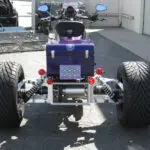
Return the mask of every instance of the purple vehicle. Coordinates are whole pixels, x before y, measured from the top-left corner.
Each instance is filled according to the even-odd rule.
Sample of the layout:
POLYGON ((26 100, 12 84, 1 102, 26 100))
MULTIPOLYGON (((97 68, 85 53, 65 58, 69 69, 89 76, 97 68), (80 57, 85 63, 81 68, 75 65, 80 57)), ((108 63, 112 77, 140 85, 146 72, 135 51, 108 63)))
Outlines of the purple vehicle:
MULTIPOLYGON (((80 120, 83 114, 83 105, 88 105, 92 103, 100 103, 107 98, 116 104, 117 116, 118 120, 123 126, 136 127, 148 126, 150 123, 150 93, 149 95, 150 87, 150 64, 143 62, 124 62, 119 66, 116 79, 110 79, 102 77, 103 70, 100 68, 95 69, 94 51, 95 45, 86 35, 84 24, 79 21, 70 21, 60 20, 55 27, 56 31, 50 34, 48 42, 46 46, 46 51, 47 65, 46 69, 40 69, 39 72, 40 78, 34 82, 24 80, 24 73, 23 68, 20 64, 13 62, 4 62, 0 64, 0 125, 7 127, 19 127, 23 117, 25 104, 34 94, 47 95, 47 103, 58 106, 72 106, 76 107, 76 111, 70 112, 75 116, 76 121, 80 120), (26 89, 26 84, 32 84, 31 89, 26 89)), ((107 10, 105 6, 100 4, 95 7, 97 11, 107 10)))

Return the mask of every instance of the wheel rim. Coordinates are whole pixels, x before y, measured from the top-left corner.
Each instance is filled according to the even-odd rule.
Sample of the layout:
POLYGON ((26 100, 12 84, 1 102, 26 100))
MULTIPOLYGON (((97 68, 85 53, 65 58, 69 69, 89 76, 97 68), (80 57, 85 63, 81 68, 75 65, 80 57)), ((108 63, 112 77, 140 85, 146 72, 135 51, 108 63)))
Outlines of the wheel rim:
POLYGON ((22 118, 23 114, 24 114, 25 108, 24 106, 25 104, 23 100, 24 99, 18 98, 17 101, 17 110, 20 118, 22 118))
MULTIPOLYGON (((22 118, 24 114, 25 110, 25 104, 23 98, 20 98, 17 93, 17 102, 16 100, 17 111, 20 118, 22 118)), ((25 86, 24 86, 22 87, 21 88, 21 89, 25 89, 25 86)), ((18 83, 19 85, 19 82, 18 83)))
MULTIPOLYGON (((122 115, 124 108, 124 92, 122 91, 122 94, 119 98, 119 101, 117 105, 117 110, 119 113, 118 112, 118 117, 119 119, 122 115)), ((122 90, 125 89, 124 88, 122 79, 121 78, 120 82, 122 85, 122 90)))

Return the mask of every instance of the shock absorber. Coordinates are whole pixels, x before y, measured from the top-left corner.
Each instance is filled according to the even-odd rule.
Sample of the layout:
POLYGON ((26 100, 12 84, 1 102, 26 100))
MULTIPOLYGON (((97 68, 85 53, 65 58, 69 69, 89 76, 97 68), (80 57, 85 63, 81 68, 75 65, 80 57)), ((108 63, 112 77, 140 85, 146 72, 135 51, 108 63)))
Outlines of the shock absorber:
POLYGON ((18 94, 18 98, 19 98, 23 99, 25 103, 33 96, 33 94, 37 92, 40 88, 43 83, 43 80, 41 79, 37 81, 30 90, 26 91, 25 89, 19 89, 18 94))
POLYGON ((114 96, 114 92, 113 92, 111 87, 106 83, 101 84, 103 85, 97 86, 96 86, 94 90, 94 94, 99 94, 97 95, 105 94, 109 96, 111 98, 115 97, 114 96))
POLYGON ((105 94, 106 94, 111 98, 115 97, 114 96, 114 93, 109 85, 105 83, 105 85, 104 83, 101 90, 103 90, 105 94))

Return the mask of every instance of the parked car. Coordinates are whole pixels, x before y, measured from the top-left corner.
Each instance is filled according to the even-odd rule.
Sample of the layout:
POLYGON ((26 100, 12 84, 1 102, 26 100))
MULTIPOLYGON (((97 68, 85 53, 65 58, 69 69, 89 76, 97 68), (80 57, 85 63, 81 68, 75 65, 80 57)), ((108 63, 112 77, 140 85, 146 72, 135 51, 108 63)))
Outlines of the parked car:
POLYGON ((11 2, 9 1, 11 0, 0 0, 0 26, 6 27, 9 26, 18 26, 18 14, 16 10, 13 6, 11 2))

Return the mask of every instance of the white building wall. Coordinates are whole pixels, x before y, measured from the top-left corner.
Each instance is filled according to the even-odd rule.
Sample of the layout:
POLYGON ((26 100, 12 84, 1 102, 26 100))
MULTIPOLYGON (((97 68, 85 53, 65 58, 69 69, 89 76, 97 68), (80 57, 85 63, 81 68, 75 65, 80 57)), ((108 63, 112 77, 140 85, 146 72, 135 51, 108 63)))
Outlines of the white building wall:
POLYGON ((142 33, 143 21, 143 0, 121 0, 121 11, 123 14, 127 14, 133 16, 134 18, 134 20, 130 20, 128 19, 122 18, 122 26, 130 30, 134 31, 138 33, 142 33))
POLYGON ((144 16, 144 22, 143 33, 147 35, 150 35, 150 0, 145 0, 145 5, 144 3, 145 8, 144 6, 145 10, 143 11, 145 11, 144 16))
POLYGON ((95 9, 96 4, 105 4, 103 5, 107 6, 108 10, 107 12, 116 13, 118 13, 119 5, 118 1, 120 0, 86 0, 86 3, 88 7, 89 12, 90 11, 94 11, 95 9))

